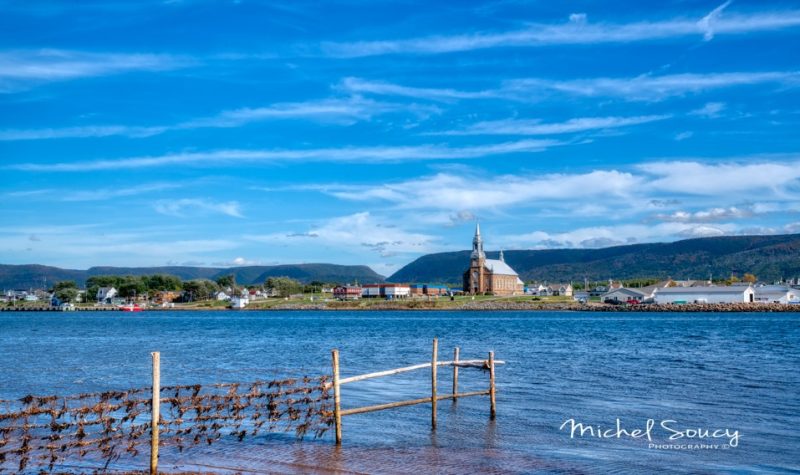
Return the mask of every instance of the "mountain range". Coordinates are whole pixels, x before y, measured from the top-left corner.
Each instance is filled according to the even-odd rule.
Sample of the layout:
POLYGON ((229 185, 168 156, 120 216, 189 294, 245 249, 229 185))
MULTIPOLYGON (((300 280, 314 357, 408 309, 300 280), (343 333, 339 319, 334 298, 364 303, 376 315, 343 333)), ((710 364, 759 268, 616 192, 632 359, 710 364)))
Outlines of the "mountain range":
MULTIPOLYGON (((800 234, 787 235, 710 237, 663 243, 638 244, 592 249, 510 250, 504 252, 505 261, 517 271, 524 281, 570 281, 648 278, 705 279, 709 277, 726 277, 732 274, 752 273, 764 281, 800 277, 800 234)), ((61 280, 75 280, 81 286, 88 277, 99 275, 132 275, 171 274, 186 280, 203 278, 212 280, 225 275, 235 274, 237 284, 261 284, 269 277, 287 276, 305 283, 316 281, 347 283, 357 281, 361 283, 383 282, 384 278, 365 265, 341 265, 320 263, 220 268, 177 266, 153 267, 94 267, 84 270, 64 269, 41 265, 0 265, 0 289, 40 288, 61 280)), ((462 273, 469 267, 470 250, 423 255, 384 280, 391 282, 415 282, 444 283, 460 286, 462 273)), ((498 258, 498 252, 486 252, 488 258, 498 258)))
MULTIPOLYGON (((651 278, 706 279, 711 275, 716 278, 751 273, 764 281, 800 277, 800 234, 787 235, 710 237, 684 240, 668 243, 635 244, 596 249, 510 250, 504 252, 505 261, 526 281, 534 280, 552 282, 617 279, 651 278)), ((460 286, 463 272, 469 267, 470 251, 458 251, 425 255, 408 264, 386 279, 391 282, 417 282, 446 283, 460 286)), ((487 252, 487 257, 497 259, 499 252, 487 252)))
POLYGON ((294 264, 267 266, 251 266, 228 268, 191 267, 187 266, 141 267, 94 267, 84 270, 65 269, 41 265, 0 265, 0 289, 17 289, 40 288, 62 280, 74 280, 82 287, 88 277, 101 275, 140 275, 167 274, 177 276, 184 280, 199 279, 212 279, 231 274, 235 275, 237 283, 245 285, 260 284, 270 277, 288 276, 304 283, 313 281, 332 282, 382 282, 384 278, 365 265, 341 265, 318 263, 320 264, 294 264))

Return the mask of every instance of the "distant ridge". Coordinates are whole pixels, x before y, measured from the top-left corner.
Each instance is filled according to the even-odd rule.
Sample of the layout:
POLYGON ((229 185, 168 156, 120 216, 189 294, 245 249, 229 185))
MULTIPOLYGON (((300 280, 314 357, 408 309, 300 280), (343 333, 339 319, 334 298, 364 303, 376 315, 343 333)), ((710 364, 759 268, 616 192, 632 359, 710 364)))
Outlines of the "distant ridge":
POLYGON ((74 280, 82 287, 88 277, 99 275, 134 275, 167 274, 177 276, 184 280, 204 278, 212 280, 224 275, 235 274, 237 283, 247 285, 263 283, 268 277, 286 276, 294 278, 304 283, 315 281, 348 283, 356 280, 360 282, 383 282, 384 278, 365 265, 342 265, 319 263, 311 264, 292 264, 268 266, 253 266, 226 268, 215 268, 180 266, 146 267, 112 267, 108 266, 94 267, 85 270, 63 269, 55 267, 34 264, 26 265, 8 265, 0 264, 0 289, 17 289, 42 288, 46 279, 48 287, 59 280, 74 280))
MULTIPOLYGON (((733 273, 740 275, 748 271, 765 280, 800 277, 800 234, 787 235, 714 237, 683 240, 675 242, 627 245, 596 249, 514 250, 505 251, 505 259, 520 275, 523 280, 554 281, 582 281, 585 277, 591 281, 653 277, 683 279, 707 279, 710 273, 715 277, 726 277, 733 273)), ((408 264, 386 279, 391 282, 434 282, 460 285, 462 274, 468 266, 470 251, 458 251, 425 255, 408 264)), ((497 258, 498 252, 487 252, 488 258, 497 258)))

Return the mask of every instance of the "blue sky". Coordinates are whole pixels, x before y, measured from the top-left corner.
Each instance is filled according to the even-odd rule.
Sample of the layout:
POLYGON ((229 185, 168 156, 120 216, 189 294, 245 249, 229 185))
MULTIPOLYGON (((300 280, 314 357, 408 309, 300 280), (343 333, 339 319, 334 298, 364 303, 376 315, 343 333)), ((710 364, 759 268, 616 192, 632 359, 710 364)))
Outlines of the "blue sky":
POLYGON ((366 264, 386 276, 421 254, 469 248, 475 221, 480 220, 488 249, 585 248, 706 236, 800 232, 800 5, 792 2, 733 1, 595 2, 498 1, 494 2, 341 2, 197 1, 17 2, 0 0, 0 210, 0 263, 37 263, 82 269, 94 265, 236 265, 312 262, 366 264))

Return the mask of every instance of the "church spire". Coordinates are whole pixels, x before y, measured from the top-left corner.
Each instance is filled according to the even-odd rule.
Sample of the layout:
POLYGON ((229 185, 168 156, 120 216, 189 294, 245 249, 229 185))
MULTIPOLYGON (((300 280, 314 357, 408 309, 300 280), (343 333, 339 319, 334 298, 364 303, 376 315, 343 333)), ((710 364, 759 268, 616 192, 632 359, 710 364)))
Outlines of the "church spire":
POLYGON ((473 245, 471 257, 473 259, 485 259, 485 255, 483 249, 483 244, 482 239, 480 233, 480 228, 478 222, 476 225, 475 235, 473 239, 473 245))

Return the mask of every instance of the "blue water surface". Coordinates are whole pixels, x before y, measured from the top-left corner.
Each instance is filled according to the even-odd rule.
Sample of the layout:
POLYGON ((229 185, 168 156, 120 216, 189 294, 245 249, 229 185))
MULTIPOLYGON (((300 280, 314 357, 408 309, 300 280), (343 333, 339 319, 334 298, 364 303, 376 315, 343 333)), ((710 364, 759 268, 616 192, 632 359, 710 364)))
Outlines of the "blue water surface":
MULTIPOLYGON (((150 382, 150 351, 161 351, 163 385, 247 381, 290 375, 330 374, 330 350, 341 350, 342 377, 430 361, 432 337, 439 338, 440 360, 451 359, 454 346, 461 347, 461 359, 486 358, 490 349, 507 364, 497 367, 497 419, 490 422, 488 397, 439 402, 437 431, 430 430, 430 405, 421 405, 344 418, 344 446, 336 448, 329 433, 323 439, 298 442, 288 435, 276 435, 196 449, 184 455, 165 456, 163 468, 225 471, 220 467, 275 473, 594 473, 798 473, 800 465, 800 313, 691 313, 459 312, 272 312, 0 313, 0 400, 32 394, 64 394, 147 386, 150 382), (644 429, 649 418, 656 423, 650 438, 570 436, 568 419, 616 431, 616 420, 627 430, 644 429), (735 448, 730 437, 668 439, 673 434, 658 426, 665 419, 674 430, 699 429, 738 431, 735 448), (693 444, 720 445, 716 448, 697 448, 693 444)), ((430 370, 343 386, 343 408, 430 395, 430 370)), ((487 388, 488 375, 479 369, 462 369, 459 376, 461 392, 487 388)), ((440 367, 440 394, 451 389, 451 370, 440 367)))

